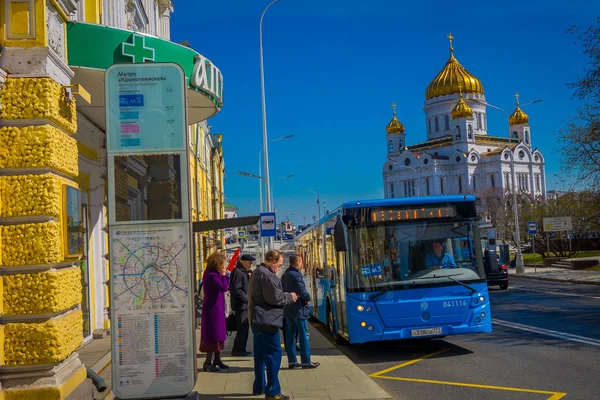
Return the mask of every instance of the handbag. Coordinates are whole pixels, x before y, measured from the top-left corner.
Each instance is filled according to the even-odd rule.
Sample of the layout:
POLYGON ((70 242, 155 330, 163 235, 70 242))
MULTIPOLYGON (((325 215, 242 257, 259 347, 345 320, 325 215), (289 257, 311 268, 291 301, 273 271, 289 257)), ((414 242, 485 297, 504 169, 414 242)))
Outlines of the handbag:
POLYGON ((226 330, 228 334, 228 336, 233 332, 237 331, 237 327, 238 329, 235 313, 232 311, 226 319, 226 330))

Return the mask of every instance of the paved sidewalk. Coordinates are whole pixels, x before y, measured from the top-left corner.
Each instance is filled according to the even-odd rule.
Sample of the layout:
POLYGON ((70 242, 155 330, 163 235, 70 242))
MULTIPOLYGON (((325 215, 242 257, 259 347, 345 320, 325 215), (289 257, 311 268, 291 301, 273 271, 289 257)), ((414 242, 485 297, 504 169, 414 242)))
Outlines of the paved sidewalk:
POLYGON ((510 279, 530 279, 556 282, 580 284, 600 285, 600 271, 582 270, 573 270, 549 267, 542 267, 538 266, 536 270, 533 265, 526 265, 524 274, 516 274, 516 269, 509 269, 509 273, 510 279))
MULTIPOLYGON (((336 348, 332 343, 309 324, 312 361, 322 363, 318 368, 309 370, 287 370, 288 361, 284 351, 282 363, 282 368, 279 375, 283 394, 287 395, 296 400, 308 399, 313 400, 374 400, 391 399, 390 395, 386 392, 336 348)), ((199 372, 198 379, 195 389, 200 393, 200 399, 264 399, 264 396, 251 396, 253 379, 253 357, 231 357, 229 353, 233 342, 233 336, 226 341, 226 349, 223 353, 223 361, 230 366, 230 370, 215 373, 199 372)), ((198 354, 198 365, 200 369, 204 360, 204 354, 198 354)), ((247 351, 252 351, 252 335, 250 335, 247 351)))

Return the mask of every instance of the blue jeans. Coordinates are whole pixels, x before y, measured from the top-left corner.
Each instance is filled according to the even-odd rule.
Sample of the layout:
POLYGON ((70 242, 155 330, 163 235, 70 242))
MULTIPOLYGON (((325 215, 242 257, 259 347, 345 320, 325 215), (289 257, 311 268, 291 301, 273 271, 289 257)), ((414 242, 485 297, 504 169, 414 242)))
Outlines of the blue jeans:
POLYGON ((282 358, 282 351, 279 330, 275 332, 271 332, 265 331, 252 327, 254 350, 254 367, 255 379, 253 385, 253 393, 265 393, 266 396, 274 396, 282 393, 278 375, 282 358), (266 386, 265 383, 265 367, 266 369, 266 386))
POLYGON ((308 323, 306 319, 290 319, 286 318, 286 348, 289 364, 293 364, 297 362, 296 353, 296 337, 298 332, 298 339, 299 343, 301 360, 302 364, 308 364, 311 362, 310 357, 308 323))

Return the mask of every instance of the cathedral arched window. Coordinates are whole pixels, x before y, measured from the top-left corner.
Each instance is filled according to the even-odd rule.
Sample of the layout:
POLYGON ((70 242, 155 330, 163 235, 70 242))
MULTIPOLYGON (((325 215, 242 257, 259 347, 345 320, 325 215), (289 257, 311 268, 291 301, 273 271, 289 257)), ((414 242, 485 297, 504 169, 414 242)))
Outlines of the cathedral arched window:
POLYGON ((443 194, 444 194, 444 178, 442 177, 440 177, 440 193, 443 194))
POLYGON ((473 129, 472 125, 468 125, 468 138, 471 139, 473 138, 473 129))
POLYGON ((525 131, 525 143, 528 144, 529 144, 529 132, 527 131, 525 131))
POLYGON ((401 140, 399 140, 398 149, 400 151, 402 151, 404 146, 403 143, 403 141, 401 140))
POLYGON ((461 193, 463 192, 462 178, 460 175, 458 178, 458 192, 461 193))
POLYGON ((436 132, 439 132, 439 119, 436 115, 435 120, 435 128, 436 132))
POLYGON ((492 174, 490 175, 491 187, 495 187, 495 178, 494 174, 492 174))
POLYGON ((473 190, 475 191, 477 190, 477 186, 476 177, 475 175, 472 176, 473 190))
POLYGON ((461 139, 461 135, 460 126, 457 125, 456 128, 456 139, 459 140, 461 139))
POLYGON ((392 140, 390 140, 388 145, 388 149, 390 153, 393 152, 393 144, 392 140))
POLYGON ((487 119, 486 114, 483 114, 483 129, 486 130, 487 130, 487 119))
POLYGON ((429 177, 427 177, 425 181, 426 191, 426 195, 430 195, 430 188, 429 177))
POLYGON ((449 116, 447 115, 445 115, 445 129, 447 132, 450 128, 449 123, 449 116))
POLYGON ((476 128, 477 130, 481 130, 481 122, 480 115, 479 113, 475 113, 476 124, 476 128))
POLYGON ((431 126, 431 118, 430 118, 427 120, 428 124, 428 132, 430 135, 432 131, 431 126))
POLYGON ((514 131, 513 134, 513 138, 518 139, 518 135, 517 131, 514 131))

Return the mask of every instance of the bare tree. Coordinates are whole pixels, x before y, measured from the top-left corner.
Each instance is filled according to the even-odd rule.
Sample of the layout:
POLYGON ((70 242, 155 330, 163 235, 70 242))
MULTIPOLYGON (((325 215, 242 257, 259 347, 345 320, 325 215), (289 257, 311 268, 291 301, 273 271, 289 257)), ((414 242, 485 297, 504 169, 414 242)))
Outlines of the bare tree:
POLYGON ((575 116, 571 117, 564 127, 557 134, 560 145, 559 151, 564 173, 574 174, 579 181, 593 188, 600 188, 600 109, 599 105, 600 101, 600 16, 597 21, 597 26, 591 26, 584 30, 579 27, 571 27, 566 31, 576 37, 576 42, 582 45, 584 54, 590 58, 583 72, 574 83, 567 84, 568 87, 574 90, 574 94, 578 99, 586 100, 586 104, 580 108, 575 116))

